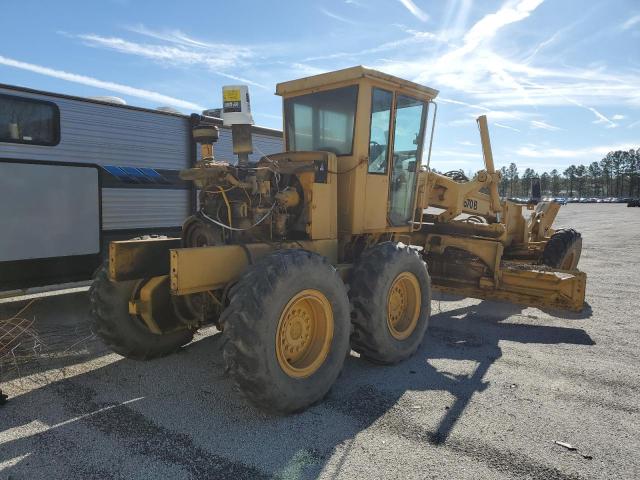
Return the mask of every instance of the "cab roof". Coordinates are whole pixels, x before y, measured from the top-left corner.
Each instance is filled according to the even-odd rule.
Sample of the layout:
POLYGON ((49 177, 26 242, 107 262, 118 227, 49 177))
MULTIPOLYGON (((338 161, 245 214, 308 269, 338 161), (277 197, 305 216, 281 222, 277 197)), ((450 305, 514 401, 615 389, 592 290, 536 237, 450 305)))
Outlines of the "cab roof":
POLYGON ((277 84, 276 89, 276 94, 284 97, 295 96, 298 92, 302 93, 311 89, 323 89, 333 84, 345 82, 352 80, 358 80, 362 78, 369 78, 384 83, 389 84, 393 87, 409 90, 417 96, 428 99, 433 99, 438 95, 439 91, 428 87, 360 65, 340 70, 320 74, 277 84))

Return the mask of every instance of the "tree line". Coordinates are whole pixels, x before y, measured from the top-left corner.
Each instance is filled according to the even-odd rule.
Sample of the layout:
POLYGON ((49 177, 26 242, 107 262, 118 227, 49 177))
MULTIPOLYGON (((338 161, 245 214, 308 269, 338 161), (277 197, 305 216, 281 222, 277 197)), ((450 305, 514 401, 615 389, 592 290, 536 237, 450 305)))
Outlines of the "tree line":
POLYGON ((500 194, 504 197, 529 197, 532 179, 539 178, 543 196, 588 197, 640 197, 640 149, 632 149, 628 151, 610 151, 601 161, 595 161, 588 165, 572 165, 562 171, 555 169, 548 172, 539 173, 530 168, 526 168, 523 172, 519 172, 516 163, 501 167, 502 179, 500 185, 500 194))

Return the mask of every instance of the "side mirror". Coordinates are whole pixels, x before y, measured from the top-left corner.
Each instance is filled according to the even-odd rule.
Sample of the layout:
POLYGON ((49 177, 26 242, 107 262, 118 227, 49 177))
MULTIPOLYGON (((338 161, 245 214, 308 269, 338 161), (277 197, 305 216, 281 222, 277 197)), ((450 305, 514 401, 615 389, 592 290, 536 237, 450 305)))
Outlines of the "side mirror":
POLYGON ((407 171, 410 172, 415 173, 416 171, 416 162, 415 160, 413 161, 408 162, 407 167, 407 171))

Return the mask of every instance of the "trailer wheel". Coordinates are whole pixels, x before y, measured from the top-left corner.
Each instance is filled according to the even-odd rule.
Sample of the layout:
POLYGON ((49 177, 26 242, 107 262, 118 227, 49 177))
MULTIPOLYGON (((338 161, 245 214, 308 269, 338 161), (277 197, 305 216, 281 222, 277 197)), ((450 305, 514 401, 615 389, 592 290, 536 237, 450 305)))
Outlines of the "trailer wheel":
POLYGON ((409 357, 415 352, 421 343, 427 330, 430 313, 431 293, 430 280, 426 265, 415 250, 403 245, 389 242, 377 245, 363 253, 352 273, 350 294, 354 315, 353 321, 354 329, 351 339, 352 348, 370 361, 383 364, 393 364, 409 357))
POLYGON ((138 360, 147 360, 168 355, 192 340, 193 334, 192 330, 187 329, 160 335, 152 333, 139 319, 129 314, 129 303, 138 282, 134 281, 112 282, 108 277, 107 266, 103 265, 96 273, 90 291, 91 319, 91 328, 111 350, 127 358, 138 360))
POLYGON ((565 270, 572 270, 576 269, 581 255, 582 245, 582 241, 581 234, 573 229, 560 229, 551 236, 544 248, 542 256, 542 263, 545 265, 565 270))
POLYGON ((349 304, 345 286, 335 269, 324 257, 308 251, 295 249, 275 252, 249 268, 229 293, 230 302, 220 318, 228 339, 224 349, 225 363, 241 393, 256 407, 269 412, 281 414, 298 412, 321 400, 325 396, 340 373, 349 350, 349 304))

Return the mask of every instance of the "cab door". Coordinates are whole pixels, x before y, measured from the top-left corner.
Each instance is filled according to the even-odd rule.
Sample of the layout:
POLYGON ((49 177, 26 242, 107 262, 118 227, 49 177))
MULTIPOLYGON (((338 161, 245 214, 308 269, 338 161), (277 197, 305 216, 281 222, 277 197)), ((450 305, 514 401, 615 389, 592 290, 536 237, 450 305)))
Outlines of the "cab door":
POLYGON ((416 186, 417 175, 421 162, 424 134, 424 128, 427 111, 427 105, 423 102, 406 95, 396 94, 394 113, 393 143, 389 181, 389 202, 388 221, 393 226, 405 226, 412 220, 416 186))
POLYGON ((390 90, 372 87, 371 92, 368 158, 366 181, 366 189, 363 221, 366 230, 374 231, 386 229, 388 224, 387 220, 389 179, 390 135, 391 134, 394 93, 390 90))

